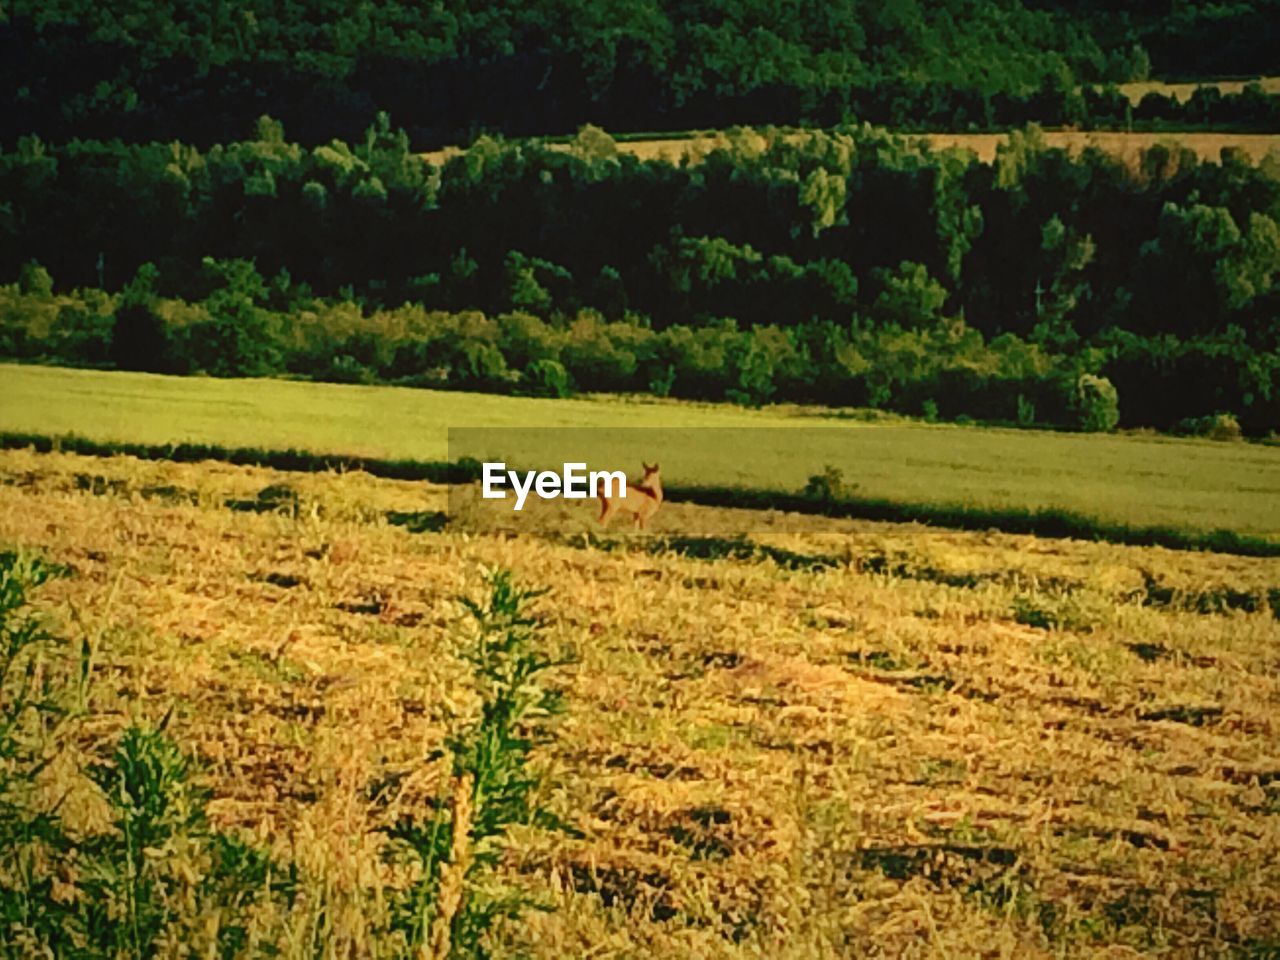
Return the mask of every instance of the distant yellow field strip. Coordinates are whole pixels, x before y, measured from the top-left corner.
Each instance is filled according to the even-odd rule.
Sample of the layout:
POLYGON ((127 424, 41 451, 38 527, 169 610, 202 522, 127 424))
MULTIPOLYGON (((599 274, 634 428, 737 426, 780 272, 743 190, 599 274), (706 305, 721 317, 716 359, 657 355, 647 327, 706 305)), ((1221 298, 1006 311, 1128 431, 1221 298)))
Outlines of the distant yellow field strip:
POLYGON ((1119 85, 1120 90, 1135 106, 1149 93, 1157 93, 1184 102, 1190 99, 1196 89, 1203 87, 1214 87, 1223 95, 1239 94, 1247 85, 1257 83, 1267 95, 1280 93, 1280 76, 1227 80, 1187 82, 1139 81, 1119 85))
MULTIPOLYGON (((1143 150, 1157 143, 1177 143, 1190 149, 1202 160, 1219 161, 1223 149, 1229 147, 1241 150, 1255 163, 1274 151, 1280 156, 1280 134, 1261 134, 1222 132, 1140 132, 1053 130, 1044 132, 1044 139, 1050 147, 1067 149, 1074 152, 1093 146, 1129 162, 1135 162, 1143 150)), ((617 142, 618 151, 645 160, 664 160, 671 163, 679 163, 686 159, 696 163, 712 151, 729 145, 729 140, 722 132, 688 137, 617 142)), ((998 145, 1007 140, 1007 133, 931 133, 908 136, 926 141, 935 149, 959 147, 973 151, 981 162, 991 162, 995 158, 998 145)), ((422 154, 427 161, 439 165, 464 151, 458 147, 450 147, 422 154)), ((548 149, 566 151, 571 147, 568 143, 546 143, 548 149)))
MULTIPOLYGON (((1089 147, 1095 147, 1129 162, 1137 160, 1143 150, 1158 143, 1175 143, 1190 149, 1202 160, 1218 161, 1224 148, 1240 149, 1256 163, 1272 151, 1280 152, 1280 134, 1255 134, 1220 132, 1198 132, 1168 133, 1104 131, 1063 131, 1046 131, 1044 137, 1048 146, 1078 152, 1089 147)), ((974 151, 984 163, 995 159, 997 146, 1008 138, 1006 134, 954 134, 941 133, 924 136, 935 148, 963 147, 974 151)))

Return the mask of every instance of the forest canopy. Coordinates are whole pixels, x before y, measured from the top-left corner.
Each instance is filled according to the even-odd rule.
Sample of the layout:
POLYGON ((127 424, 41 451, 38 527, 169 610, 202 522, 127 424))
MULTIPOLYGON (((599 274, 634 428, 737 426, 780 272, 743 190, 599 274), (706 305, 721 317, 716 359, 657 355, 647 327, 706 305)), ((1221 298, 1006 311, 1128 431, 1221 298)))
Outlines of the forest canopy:
POLYGON ((0 305, 0 354, 36 360, 229 375, 289 373, 322 378, 562 394, 577 390, 634 391, 755 403, 779 400, 882 407, 922 415, 1064 425, 1179 427, 1185 421, 1230 414, 1250 434, 1280 427, 1280 165, 1228 151, 1214 164, 1174 145, 1154 145, 1135 168, 1092 148, 1077 156, 1047 147, 1035 127, 1012 135, 992 165, 863 126, 795 134, 739 128, 701 163, 678 166, 621 154, 605 131, 585 127, 567 150, 483 136, 440 168, 423 162, 385 115, 359 141, 306 148, 290 140, 279 123, 264 118, 253 138, 203 150, 183 145, 80 142, 55 147, 30 137, 0 156, 0 278, 18 281, 0 305))
POLYGON ((836 123, 851 118, 898 125, 946 120, 953 124, 1052 122, 1036 96, 1070 121, 1072 110, 1052 105, 1081 85, 1170 76, 1254 75, 1280 71, 1280 0, 1241 0, 1228 4, 1014 0, 636 0, 528 0, 519 3, 308 0, 287 4, 256 0, 232 4, 138 0, 107 4, 80 0, 15 0, 0 27, 0 78, 8 103, 0 122, 0 142, 31 132, 57 142, 72 138, 177 139, 203 146, 239 137, 260 114, 276 116, 305 145, 356 138, 379 110, 392 113, 417 147, 470 140, 478 131, 530 136, 571 132, 587 121, 618 132, 771 123, 836 123))

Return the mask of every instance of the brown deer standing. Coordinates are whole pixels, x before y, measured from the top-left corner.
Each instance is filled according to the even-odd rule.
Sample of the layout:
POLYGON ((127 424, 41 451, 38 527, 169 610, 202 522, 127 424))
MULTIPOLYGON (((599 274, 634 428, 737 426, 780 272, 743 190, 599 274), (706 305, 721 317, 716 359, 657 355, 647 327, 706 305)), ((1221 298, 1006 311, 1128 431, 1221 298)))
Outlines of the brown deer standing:
POLYGON ((599 497, 601 504, 600 524, 605 525, 617 514, 632 514, 637 529, 643 530, 651 518, 663 502, 663 493, 658 464, 649 465, 642 463, 644 474, 642 480, 637 484, 628 484, 625 495, 609 497, 602 492, 599 497))

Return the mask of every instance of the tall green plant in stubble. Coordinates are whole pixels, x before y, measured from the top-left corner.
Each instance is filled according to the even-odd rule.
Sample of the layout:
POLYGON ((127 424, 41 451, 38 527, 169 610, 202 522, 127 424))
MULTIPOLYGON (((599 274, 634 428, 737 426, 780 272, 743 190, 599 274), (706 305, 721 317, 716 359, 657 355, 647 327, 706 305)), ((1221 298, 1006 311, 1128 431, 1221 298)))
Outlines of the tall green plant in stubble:
POLYGON ((29 593, 60 572, 55 567, 20 553, 0 552, 0 951, 9 956, 29 954, 59 943, 69 908, 54 898, 55 875, 49 865, 65 854, 70 845, 57 817, 42 796, 37 779, 55 757, 69 717, 74 715, 87 674, 88 651, 80 650, 80 666, 62 650, 29 606, 29 593))
POLYGON ((61 568, 21 554, 0 553, 0 957, 144 958, 180 945, 205 957, 230 959, 251 950, 249 912, 265 898, 283 898, 297 885, 293 870, 277 871, 265 853, 209 826, 205 814, 206 792, 190 783, 191 761, 163 731, 133 724, 124 730, 106 761, 81 765, 71 743, 75 721, 88 715, 92 653, 87 638, 70 645, 47 631, 42 620, 30 610, 30 592, 61 572, 61 568), (108 830, 84 832, 63 816, 63 800, 75 786, 100 789, 112 822, 108 830), (72 759, 49 777, 57 760, 72 759))
POLYGON ((534 801, 541 775, 529 765, 530 755, 560 705, 558 693, 542 685, 541 673, 563 662, 551 659, 538 649, 539 621, 528 613, 528 604, 547 591, 518 587, 507 570, 488 573, 488 595, 483 601, 461 598, 477 633, 463 656, 471 664, 482 701, 478 718, 449 740, 453 758, 450 781, 432 819, 424 824, 402 821, 391 829, 393 856, 417 864, 419 878, 392 903, 392 925, 404 936, 410 954, 417 957, 464 958, 489 956, 484 937, 501 919, 514 919, 536 903, 523 891, 503 886, 495 876, 507 830, 515 823, 559 827, 554 817, 534 801))
POLYGON ((162 729, 133 724, 124 731, 108 761, 90 765, 86 772, 108 801, 113 830, 84 839, 79 884, 82 897, 76 920, 88 956, 144 958, 178 947, 227 960, 252 952, 250 913, 268 899, 289 900, 297 887, 296 867, 278 868, 265 852, 209 825, 206 813, 209 792, 192 783, 193 762, 162 729))

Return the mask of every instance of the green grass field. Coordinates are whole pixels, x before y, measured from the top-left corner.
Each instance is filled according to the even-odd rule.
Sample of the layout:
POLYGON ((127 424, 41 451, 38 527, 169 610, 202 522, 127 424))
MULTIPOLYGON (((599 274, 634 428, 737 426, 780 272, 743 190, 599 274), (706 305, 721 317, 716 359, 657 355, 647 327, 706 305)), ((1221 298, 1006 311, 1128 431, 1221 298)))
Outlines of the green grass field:
MULTIPOLYGON (((420 461, 449 460, 449 427, 533 427, 662 428, 659 432, 615 434, 608 454, 636 460, 661 460, 667 486, 727 487, 795 493, 828 463, 840 468, 857 498, 909 505, 942 505, 992 511, 1065 511, 1106 524, 1137 528, 1158 526, 1200 533, 1223 530, 1280 543, 1280 449, 1252 444, 1125 435, 1107 436, 857 420, 823 411, 783 408, 755 411, 726 406, 602 399, 546 400, 489 395, 268 380, 212 380, 0 364, 0 431, 145 444, 190 443, 420 461), (775 428, 713 435, 687 428, 775 428)), ((554 463, 560 451, 532 448, 507 454, 512 463, 554 463)))

